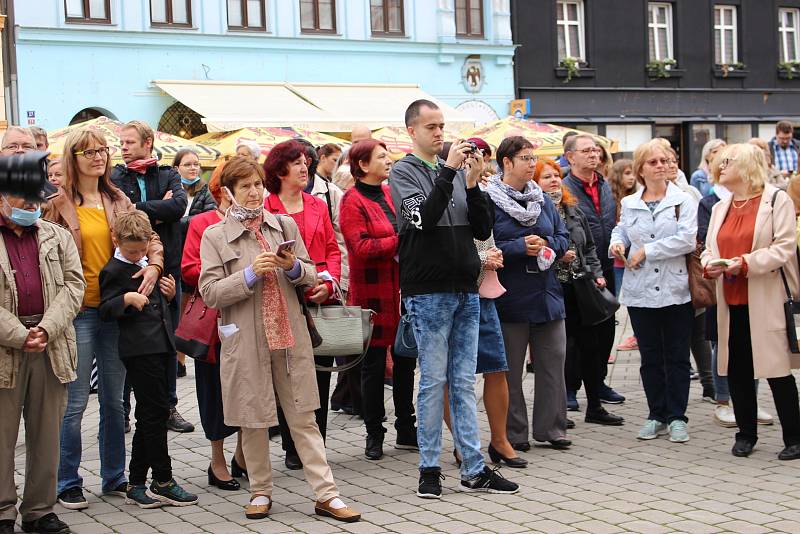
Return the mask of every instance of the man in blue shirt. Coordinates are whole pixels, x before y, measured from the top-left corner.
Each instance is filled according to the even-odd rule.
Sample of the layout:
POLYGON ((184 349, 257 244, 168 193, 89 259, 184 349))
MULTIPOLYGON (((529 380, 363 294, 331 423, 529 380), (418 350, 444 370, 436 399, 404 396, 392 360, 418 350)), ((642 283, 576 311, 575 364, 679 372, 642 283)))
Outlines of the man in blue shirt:
POLYGON ((793 136, 793 126, 791 122, 781 120, 776 125, 776 135, 769 143, 774 165, 781 173, 785 178, 797 172, 798 168, 798 154, 800 150, 800 146, 793 136))

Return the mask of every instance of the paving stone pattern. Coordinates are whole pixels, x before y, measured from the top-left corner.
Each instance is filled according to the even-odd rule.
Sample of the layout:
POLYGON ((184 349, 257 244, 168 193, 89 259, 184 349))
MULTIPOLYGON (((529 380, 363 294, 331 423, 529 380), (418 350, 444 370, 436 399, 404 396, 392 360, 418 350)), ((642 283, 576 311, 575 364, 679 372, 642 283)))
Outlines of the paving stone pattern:
MULTIPOLYGON (((611 385, 629 398, 625 404, 608 408, 627 419, 624 427, 603 427, 584 423, 581 413, 570 412, 578 427, 569 434, 575 445, 566 452, 537 446, 523 456, 531 463, 526 470, 503 469, 502 473, 522 486, 517 495, 489 495, 459 492, 450 434, 445 431, 442 465, 445 476, 443 498, 437 502, 416 497, 417 453, 394 450, 391 391, 385 390, 389 420, 384 459, 373 463, 363 458, 364 430, 361 419, 331 412, 327 443, 328 457, 343 497, 362 511, 363 521, 347 525, 313 515, 313 496, 301 472, 285 470, 279 440, 272 440, 270 452, 275 475, 274 506, 268 519, 253 522, 244 518, 243 507, 248 501, 247 483, 240 492, 225 492, 206 485, 210 448, 200 429, 191 363, 187 378, 179 379, 180 412, 199 427, 194 433, 168 435, 174 475, 187 489, 200 495, 198 506, 142 510, 117 497, 101 495, 97 441, 98 415, 97 399, 93 395, 83 423, 83 473, 90 507, 84 511, 71 512, 58 507, 56 512, 77 534, 212 533, 216 534, 305 532, 311 534, 346 532, 361 534, 392 532, 407 534, 442 532, 456 534, 538 532, 551 534, 581 532, 600 534, 631 532, 651 534, 682 532, 695 534, 793 532, 800 530, 800 462, 780 462, 776 456, 782 447, 779 424, 760 428, 760 439, 753 456, 743 460, 730 455, 735 430, 718 427, 712 420, 713 405, 701 401, 701 385, 693 380, 688 413, 691 442, 676 445, 663 438, 645 443, 634 438, 648 411, 638 375, 639 353, 622 351, 608 373, 611 385)), ((22 428, 16 453, 16 480, 21 494, 25 463, 22 428)), ((490 435, 483 407, 479 403, 479 419, 484 449, 490 435)), ((768 386, 759 388, 762 407, 775 413, 768 386)), ((619 340, 631 334, 626 316, 620 312, 619 340)), ((533 376, 525 379, 526 395, 532 400, 533 376)), ((225 444, 229 460, 236 440, 230 437, 225 444)), ((483 386, 479 378, 477 389, 479 397, 483 386)), ((586 399, 579 393, 582 409, 586 399)))

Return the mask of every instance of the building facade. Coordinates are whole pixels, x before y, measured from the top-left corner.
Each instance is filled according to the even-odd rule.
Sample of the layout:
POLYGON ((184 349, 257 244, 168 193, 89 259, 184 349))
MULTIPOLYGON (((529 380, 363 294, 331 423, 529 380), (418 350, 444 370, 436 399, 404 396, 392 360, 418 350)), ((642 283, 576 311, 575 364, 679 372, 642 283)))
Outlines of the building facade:
POLYGON ((637 144, 654 136, 666 137, 680 150, 683 169, 696 168, 704 142, 716 137, 739 143, 753 137, 772 138, 777 119, 800 120, 800 0, 512 0, 513 41, 519 45, 514 59, 518 99, 530 99, 529 116, 541 121, 569 124, 617 139, 624 151, 632 151, 637 144))
POLYGON ((143 119, 174 134, 202 134, 203 126, 199 116, 153 85, 152 80, 202 80, 252 82, 295 82, 393 84, 416 84, 438 99, 487 121, 495 114, 504 115, 514 91, 509 0, 36 0, 8 0, 8 27, 13 26, 14 37, 9 44, 14 70, 5 76, 11 122, 34 123, 49 130, 101 114, 121 120, 143 119))

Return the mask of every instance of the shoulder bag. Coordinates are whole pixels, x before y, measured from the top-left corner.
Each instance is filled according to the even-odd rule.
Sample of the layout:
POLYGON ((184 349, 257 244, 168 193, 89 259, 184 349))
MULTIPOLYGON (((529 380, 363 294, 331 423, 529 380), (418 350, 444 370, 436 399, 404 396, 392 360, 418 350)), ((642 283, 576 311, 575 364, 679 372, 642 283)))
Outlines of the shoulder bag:
POLYGON ((214 343, 216 339, 218 310, 207 307, 196 288, 182 314, 177 328, 175 332, 175 345, 177 350, 196 360, 213 363, 216 357, 214 343))
MULTIPOLYGON (((784 303, 784 311, 786 326, 786 331, 787 339, 790 351, 795 354, 800 354, 800 346, 798 346, 798 341, 796 327, 795 316, 800 314, 800 303, 795 301, 792 295, 785 272, 783 267, 780 267, 780 273, 786 295, 786 300, 784 303)), ((773 211, 773 241, 774 239, 774 207, 776 198, 780 190, 776 190, 772 197, 771 204, 773 211)), ((796 248, 796 260, 800 266, 800 250, 796 248)))
POLYGON ((618 300, 606 287, 600 288, 596 285, 594 275, 586 262, 580 247, 575 247, 581 264, 580 271, 572 274, 572 283, 580 310, 581 322, 584 326, 596 325, 610 319, 620 307, 618 300))
POLYGON ((418 358, 418 349, 416 340, 413 329, 411 318, 408 312, 403 313, 403 306, 401 302, 400 310, 401 314, 393 346, 393 354, 403 357, 412 358, 418 358))
MULTIPOLYGON (((716 280, 708 279, 703 276, 704 272, 700 259, 702 245, 696 241, 695 249, 691 252, 685 255, 685 260, 687 271, 691 301, 694 309, 701 309, 716 305, 716 280)), ((680 213, 680 205, 675 205, 676 223, 679 219, 680 213)))

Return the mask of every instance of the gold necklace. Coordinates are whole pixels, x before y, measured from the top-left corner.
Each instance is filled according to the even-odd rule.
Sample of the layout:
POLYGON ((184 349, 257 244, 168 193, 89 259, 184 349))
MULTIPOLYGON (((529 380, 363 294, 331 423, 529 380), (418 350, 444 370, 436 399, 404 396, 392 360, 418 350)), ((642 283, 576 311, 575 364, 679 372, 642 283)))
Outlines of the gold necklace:
POLYGON ((735 209, 740 209, 747 205, 752 199, 752 197, 744 201, 742 204, 738 205, 736 204, 736 200, 732 200, 732 204, 735 209))

